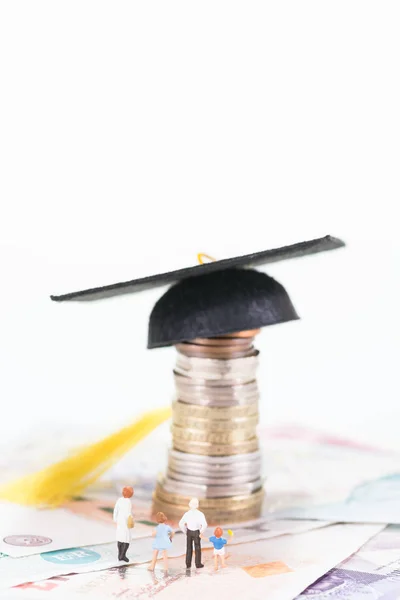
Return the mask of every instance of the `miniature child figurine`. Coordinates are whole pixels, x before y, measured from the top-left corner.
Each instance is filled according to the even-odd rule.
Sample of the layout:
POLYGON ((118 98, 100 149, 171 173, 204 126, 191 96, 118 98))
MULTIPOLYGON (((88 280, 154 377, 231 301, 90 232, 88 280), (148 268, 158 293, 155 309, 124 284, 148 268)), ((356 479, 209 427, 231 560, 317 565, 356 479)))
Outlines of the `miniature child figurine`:
POLYGON ((131 539, 131 528, 133 527, 132 506, 131 499, 134 493, 133 487, 127 486, 122 489, 122 497, 116 502, 113 515, 113 519, 117 524, 116 536, 118 548, 118 560, 121 561, 130 562, 126 555, 131 539))
POLYGON ((150 571, 154 571, 155 566, 158 556, 159 551, 163 552, 164 571, 168 571, 168 555, 167 550, 172 544, 172 538, 174 533, 170 526, 166 524, 167 518, 165 514, 159 511, 156 515, 156 519, 159 524, 152 534, 155 538, 153 542, 153 556, 152 561, 148 569, 150 571))
POLYGON ((196 568, 201 568, 205 566, 201 563, 201 534, 207 527, 205 516, 202 512, 198 510, 199 502, 197 498, 192 498, 189 504, 190 510, 184 514, 179 523, 179 527, 187 535, 186 564, 186 568, 190 570, 192 562, 193 544, 195 549, 195 562, 196 568))
MULTIPOLYGON (((223 538, 223 530, 219 527, 217 527, 214 532, 214 536, 211 536, 208 540, 213 544, 214 548, 214 567, 217 572, 218 568, 218 557, 221 562, 221 568, 226 568, 225 559, 225 546, 227 543, 227 539, 223 538)), ((204 539, 207 539, 205 536, 200 536, 204 539)))

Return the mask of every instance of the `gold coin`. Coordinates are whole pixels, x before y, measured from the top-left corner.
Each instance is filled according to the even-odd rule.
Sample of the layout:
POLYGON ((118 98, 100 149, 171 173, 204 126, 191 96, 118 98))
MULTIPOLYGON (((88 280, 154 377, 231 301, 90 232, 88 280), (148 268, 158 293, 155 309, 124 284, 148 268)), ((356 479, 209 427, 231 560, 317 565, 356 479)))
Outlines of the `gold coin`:
POLYGON ((256 432, 255 427, 251 427, 226 431, 215 431, 196 429, 190 429, 181 427, 177 425, 172 425, 171 428, 172 435, 174 440, 180 440, 190 442, 198 442, 202 443, 223 445, 234 444, 238 442, 244 442, 256 437, 256 432))
POLYGON ((245 429, 252 428, 254 431, 259 421, 258 415, 252 415, 247 417, 218 420, 213 420, 196 417, 187 417, 180 414, 173 413, 173 424, 183 428, 185 428, 209 431, 220 432, 230 431, 238 429, 245 429))
POLYGON ((224 334, 224 337, 231 338, 244 338, 253 337, 259 334, 261 330, 259 329, 252 329, 254 330, 249 330, 238 332, 237 332, 230 334, 224 334))
POLYGON ((240 337, 236 338, 228 337, 222 337, 211 338, 196 338, 187 343, 194 345, 209 346, 228 346, 234 348, 240 348, 245 347, 252 344, 254 338, 247 338, 240 337))
POLYGON ((258 415, 258 402, 254 402, 250 404, 240 405, 229 407, 213 407, 183 403, 178 400, 173 403, 172 408, 174 415, 191 418, 200 418, 210 420, 235 419, 258 415))
POLYGON ((254 355, 254 346, 233 348, 226 346, 206 346, 183 343, 176 345, 177 350, 184 355, 189 357, 212 358, 228 359, 241 358, 254 355))
MULTIPOLYGON (((238 510, 226 508, 225 510, 207 509, 206 519, 209 525, 219 525, 227 523, 237 523, 254 520, 260 517, 262 508, 263 498, 261 497, 259 503, 246 509, 242 508, 238 510)), ((154 516, 159 512, 164 512, 168 518, 169 521, 174 521, 178 524, 184 513, 188 510, 188 506, 179 506, 170 504, 161 500, 155 495, 154 495, 152 507, 152 513, 154 516)))
MULTIPOLYGON (((222 512, 226 511, 227 505, 229 505, 229 510, 236 509, 234 510, 247 509, 258 504, 263 496, 263 488, 260 489, 250 494, 238 496, 214 498, 199 498, 200 509, 214 509, 219 510, 222 512)), ((187 507, 192 497, 175 494, 166 491, 162 486, 162 480, 156 483, 155 495, 158 499, 164 502, 181 507, 187 507)))
MULTIPOLYGON (((235 514, 237 515, 244 511, 248 512, 256 510, 262 505, 264 498, 264 493, 257 498, 256 502, 250 503, 246 508, 243 504, 237 507, 231 506, 229 502, 230 498, 225 498, 225 508, 218 508, 205 506, 203 500, 199 498, 199 510, 207 512, 207 518, 211 511, 220 515, 235 514)), ((175 513, 180 515, 180 518, 189 508, 188 504, 181 505, 169 503, 155 493, 153 493, 153 501, 163 505, 164 507, 168 507, 168 513, 175 513)))
POLYGON ((205 352, 212 351, 218 352, 220 349, 224 349, 234 351, 243 351, 253 346, 252 340, 248 338, 244 339, 240 339, 238 343, 231 339, 218 339, 216 343, 208 344, 193 342, 181 342, 175 345, 177 347, 198 349, 205 352))
POLYGON ((245 454, 258 450, 259 446, 257 437, 243 442, 238 442, 234 444, 214 444, 189 441, 177 439, 173 439, 173 449, 190 454, 199 454, 209 456, 227 456, 245 454))

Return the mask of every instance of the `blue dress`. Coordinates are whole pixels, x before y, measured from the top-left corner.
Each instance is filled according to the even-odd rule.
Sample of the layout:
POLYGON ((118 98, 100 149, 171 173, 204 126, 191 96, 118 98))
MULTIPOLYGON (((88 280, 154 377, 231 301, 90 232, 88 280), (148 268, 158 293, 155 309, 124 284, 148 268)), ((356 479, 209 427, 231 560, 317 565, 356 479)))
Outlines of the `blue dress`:
POLYGON ((156 535, 153 542, 152 546, 153 550, 166 550, 173 544, 168 534, 172 531, 171 527, 163 523, 162 523, 157 526, 156 531, 156 535))

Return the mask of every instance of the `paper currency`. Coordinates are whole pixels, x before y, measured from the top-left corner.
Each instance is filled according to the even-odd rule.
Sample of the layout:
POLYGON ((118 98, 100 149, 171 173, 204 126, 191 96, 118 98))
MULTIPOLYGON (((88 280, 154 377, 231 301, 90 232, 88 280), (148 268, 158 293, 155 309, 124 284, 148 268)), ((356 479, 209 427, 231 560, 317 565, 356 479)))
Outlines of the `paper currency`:
POLYGON ((349 492, 342 502, 333 503, 320 506, 312 506, 305 508, 299 507, 277 513, 280 518, 317 519, 345 522, 366 523, 370 522, 400 524, 400 472, 395 474, 369 481, 354 487, 349 492))
POLYGON ((267 473, 267 487, 266 510, 271 514, 271 518, 290 518, 321 519, 325 521, 340 522, 400 523, 400 455, 392 452, 386 452, 353 444, 313 432, 306 435, 300 431, 290 435, 290 428, 279 432, 267 429, 260 432, 260 440, 263 447, 264 462, 267 473))
POLYGON ((361 598, 365 600, 398 600, 400 596, 400 526, 391 525, 369 541, 354 555, 330 571, 299 596, 297 600, 345 600, 361 598))
POLYGON ((212 550, 204 550, 205 569, 186 571, 181 558, 170 560, 168 575, 164 574, 158 567, 154 573, 148 572, 145 564, 135 567, 109 568, 101 572, 59 577, 26 585, 7 591, 7 598, 39 600, 45 598, 72 598, 85 597, 99 599, 103 598, 146 599, 156 596, 163 600, 186 600, 191 597, 200 598, 222 598, 254 600, 264 600, 268 598, 275 600, 291 600, 345 557, 354 552, 367 540, 383 528, 376 525, 334 525, 295 535, 285 535, 272 539, 236 545, 228 548, 227 568, 217 572, 213 570, 212 550))
POLYGON ((72 514, 63 509, 49 510, 43 510, 6 503, 0 503, 0 551, 14 557, 19 557, 80 545, 95 544, 108 542, 115 538, 115 528, 105 523, 95 523, 72 514))
MULTIPOLYGON (((81 498, 69 503, 61 509, 38 509, 4 502, 0 503, 0 552, 13 557, 20 557, 67 548, 107 543, 115 540, 116 530, 112 517, 116 494, 112 488, 108 495, 99 493, 99 498, 81 498)), ((153 525, 151 518, 151 495, 144 487, 146 481, 142 481, 142 487, 138 484, 138 492, 139 498, 134 502, 135 518, 135 527, 132 531, 132 538, 141 538, 150 536, 153 525), (143 499, 143 495, 150 496, 143 499)))
MULTIPOLYGON (((121 492, 122 485, 117 489, 115 485, 105 484, 89 491, 86 497, 76 498, 59 509, 39 509, 32 507, 26 507, 5 502, 0 502, 0 551, 10 556, 19 557, 61 549, 106 543, 115 541, 116 527, 112 518, 115 502, 121 492)), ((135 495, 133 499, 133 508, 135 520, 135 527, 132 531, 133 539, 150 536, 154 525, 151 514, 152 491, 154 487, 154 478, 136 476, 134 480, 135 495)), ((127 480, 131 483, 132 477, 127 480)))
MULTIPOLYGON (((14 558, 0 555, 0 588, 6 588, 35 580, 48 578, 73 572, 79 573, 100 570, 115 567, 120 564, 117 559, 116 541, 115 543, 83 547, 78 547, 52 552, 45 552, 28 557, 14 558)), ((319 522, 293 521, 276 521, 272 523, 261 521, 241 528, 234 528, 234 537, 230 543, 233 545, 246 543, 262 539, 267 539, 287 534, 300 533, 315 528, 319 528, 328 524, 319 522)), ((127 554, 131 564, 143 563, 152 560, 152 538, 133 539, 127 554)), ((170 556, 181 556, 185 554, 186 548, 186 537, 180 532, 175 535, 172 546, 169 552, 170 556)), ((211 544, 204 541, 201 546, 210 548, 211 544)))
MULTIPOLYGON (((287 517, 345 521, 362 520, 373 522, 400 522, 399 480, 400 462, 398 454, 384 452, 314 431, 288 427, 260 429, 260 441, 263 448, 266 482, 266 504, 271 519, 287 517)), ((19 516, 27 513, 23 507, 15 507, 14 517, 9 518, 0 505, 0 551, 15 556, 44 551, 44 546, 14 547, 3 542, 4 537, 21 534, 51 538, 56 545, 45 549, 73 547, 105 541, 113 541, 115 532, 112 516, 113 507, 123 485, 129 484, 135 487, 134 510, 136 525, 134 534, 148 535, 148 527, 152 527, 150 506, 157 473, 163 466, 164 453, 155 453, 151 450, 160 438, 162 445, 168 436, 168 428, 161 428, 125 457, 108 475, 108 494, 99 494, 98 489, 89 497, 72 502, 63 508, 62 512, 50 511, 49 516, 43 511, 33 512, 29 509, 29 518, 19 516), (97 528, 100 523, 110 528, 106 532, 97 528), (57 535, 50 528, 52 518, 56 520, 54 524, 57 535), (79 517, 85 521, 69 520, 70 516, 79 517), (58 514, 62 514, 62 519, 54 518, 58 514), (15 521, 16 529, 9 528, 15 521)), ((66 437, 60 436, 61 444, 66 443, 66 437)), ((19 461, 23 461, 22 446, 19 461)), ((33 455, 29 445, 29 456, 33 455)))

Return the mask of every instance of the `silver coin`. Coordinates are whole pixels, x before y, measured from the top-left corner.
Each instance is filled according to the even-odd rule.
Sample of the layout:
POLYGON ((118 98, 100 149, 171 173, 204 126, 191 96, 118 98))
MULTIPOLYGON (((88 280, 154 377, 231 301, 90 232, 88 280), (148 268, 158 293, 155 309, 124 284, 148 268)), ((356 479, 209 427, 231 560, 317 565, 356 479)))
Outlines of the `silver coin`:
POLYGON ((177 386, 176 389, 176 394, 179 399, 187 403, 206 403, 211 405, 215 403, 223 404, 228 407, 243 404, 247 404, 258 403, 259 399, 259 392, 257 391, 250 393, 234 393, 226 394, 222 393, 218 390, 210 392, 205 388, 199 389, 182 388, 177 386))
POLYGON ((177 395, 176 400, 180 401, 186 404, 194 404, 198 406, 207 406, 212 407, 227 408, 237 406, 244 406, 254 404, 258 404, 259 397, 255 396, 251 398, 238 400, 239 399, 226 401, 221 399, 213 398, 208 397, 210 396, 197 397, 193 397, 188 394, 180 393, 177 395))
POLYGON ((240 475, 256 473, 260 471, 262 464, 261 462, 250 463, 232 465, 217 465, 190 463, 180 463, 171 458, 170 457, 168 464, 170 468, 183 474, 204 475, 211 476, 211 477, 240 475))
POLYGON ((244 384, 228 386, 213 386, 199 385, 195 382, 187 377, 179 376, 175 376, 175 386, 177 391, 177 395, 190 401, 201 401, 206 400, 210 402, 214 401, 232 403, 249 403, 258 401, 259 395, 259 390, 257 385, 252 381, 244 384))
POLYGON ((217 359, 193 357, 186 356, 178 352, 178 355, 175 370, 176 372, 193 377, 216 380, 230 380, 235 379, 240 381, 247 380, 250 375, 254 379, 258 364, 258 356, 259 352, 255 350, 253 355, 248 357, 231 359, 217 359))
POLYGON ((213 476, 202 474, 204 475, 182 473, 175 471, 170 466, 167 470, 167 477, 187 483, 192 483, 210 486, 229 486, 244 483, 248 483, 260 479, 260 473, 250 474, 246 473, 241 475, 237 474, 231 474, 224 477, 222 474, 213 476))
POLYGON ((204 477, 208 479, 231 479, 234 477, 239 477, 244 480, 251 481, 260 476, 262 464, 256 464, 255 466, 248 469, 220 469, 200 468, 196 468, 186 469, 180 465, 175 464, 171 460, 168 464, 168 469, 174 472, 180 474, 180 479, 187 477, 204 477))
POLYGON ((204 485, 179 481, 166 476, 163 482, 163 488, 168 492, 172 494, 179 494, 185 496, 192 496, 206 498, 214 498, 236 496, 252 493, 258 490, 262 487, 262 480, 260 478, 252 482, 237 484, 228 486, 208 485, 204 485))
MULTIPOLYGON (((262 462, 261 460, 247 461, 241 461, 225 464, 217 463, 213 464, 208 462, 192 461, 183 461, 177 460, 173 457, 169 456, 169 464, 173 465, 173 468, 186 472, 192 472, 193 470, 197 470, 210 473, 214 472, 217 473, 242 473, 257 469, 261 466, 262 462)), ((204 455, 206 458, 210 458, 208 456, 204 455)))
POLYGON ((226 371, 239 372, 252 368, 252 369, 257 368, 259 362, 258 358, 259 354, 259 350, 254 350, 252 356, 232 359, 223 359, 203 357, 189 357, 181 354, 178 350, 177 363, 181 363, 183 368, 187 368, 192 371, 196 371, 196 368, 202 369, 206 368, 208 370, 217 372, 221 370, 224 374, 226 371))
POLYGON ((189 386, 204 386, 208 388, 224 388, 228 390, 233 386, 238 386, 250 384, 255 382, 255 377, 251 378, 246 377, 243 382, 243 378, 233 379, 229 380, 208 379, 200 376, 196 377, 192 374, 189 375, 187 372, 178 373, 174 368, 173 373, 176 381, 178 377, 182 383, 189 386))
POLYGON ((213 381, 220 386, 222 382, 228 387, 249 383, 254 380, 254 372, 245 372, 240 375, 230 374, 224 377, 217 373, 210 373, 206 371, 199 372, 195 374, 181 368, 177 365, 174 370, 174 375, 180 375, 187 378, 191 378, 194 383, 209 382, 213 381))
POLYGON ((14 535, 8 536, 3 539, 4 543, 15 546, 26 547, 34 547, 46 545, 52 543, 52 539, 44 536, 27 534, 20 534, 18 535, 14 535))
POLYGON ((257 387, 252 384, 254 383, 234 386, 228 388, 220 386, 218 387, 211 387, 196 385, 187 385, 181 381, 176 381, 176 389, 179 394, 184 394, 196 398, 197 396, 201 398, 205 396, 225 401, 230 401, 252 399, 259 396, 259 391, 257 387))
POLYGON ((224 456, 210 456, 198 454, 191 454, 174 449, 170 449, 169 453, 172 458, 183 461, 187 460, 195 463, 228 465, 227 464, 239 463, 243 461, 256 461, 261 459, 261 452, 258 450, 252 452, 234 455, 224 456))
POLYGON ((262 463, 258 462, 252 464, 247 463, 244 465, 235 465, 233 468, 229 465, 197 465, 194 463, 189 463, 185 464, 179 463, 170 458, 168 464, 168 468, 184 476, 190 476, 214 478, 225 477, 223 478, 242 477, 246 477, 250 480, 255 478, 260 475, 262 463))

